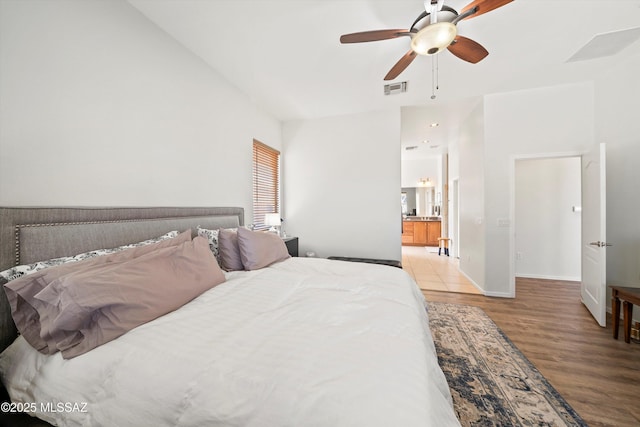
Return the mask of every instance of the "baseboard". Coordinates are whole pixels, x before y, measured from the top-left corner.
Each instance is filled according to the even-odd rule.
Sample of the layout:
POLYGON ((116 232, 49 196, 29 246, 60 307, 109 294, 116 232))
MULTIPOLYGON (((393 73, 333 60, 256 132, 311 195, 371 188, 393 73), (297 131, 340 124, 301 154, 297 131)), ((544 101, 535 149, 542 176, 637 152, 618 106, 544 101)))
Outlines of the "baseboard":
POLYGON ((526 274, 522 274, 516 273, 516 277, 535 279, 548 280, 567 281, 580 282, 582 278, 573 276, 554 276, 544 275, 526 274))
POLYGON ((496 292, 492 292, 484 291, 484 295, 490 297, 512 298, 514 298, 514 295, 510 294, 512 293, 496 292))
POLYGON ((472 279, 463 271, 459 268, 458 267, 458 271, 475 287, 480 291, 483 295, 488 296, 485 291, 484 289, 483 289, 472 279))

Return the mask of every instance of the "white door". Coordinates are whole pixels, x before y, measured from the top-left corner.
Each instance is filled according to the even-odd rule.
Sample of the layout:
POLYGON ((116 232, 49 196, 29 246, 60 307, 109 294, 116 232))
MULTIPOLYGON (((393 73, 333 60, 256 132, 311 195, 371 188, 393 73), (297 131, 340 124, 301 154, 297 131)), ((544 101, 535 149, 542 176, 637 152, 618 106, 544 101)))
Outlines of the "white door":
POLYGON ((582 270, 581 297, 582 301, 599 324, 604 327, 606 326, 606 246, 609 246, 606 242, 606 147, 603 142, 589 153, 582 156, 582 270))

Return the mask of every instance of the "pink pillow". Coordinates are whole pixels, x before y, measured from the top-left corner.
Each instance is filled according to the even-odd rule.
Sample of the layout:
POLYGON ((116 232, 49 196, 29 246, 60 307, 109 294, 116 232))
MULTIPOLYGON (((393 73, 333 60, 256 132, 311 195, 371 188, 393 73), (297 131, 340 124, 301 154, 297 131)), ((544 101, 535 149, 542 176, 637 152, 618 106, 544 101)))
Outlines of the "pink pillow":
POLYGON ((58 279, 79 269, 116 264, 129 261, 160 249, 177 246, 191 241, 191 230, 189 229, 174 238, 163 240, 156 243, 129 249, 123 251, 47 268, 11 281, 4 286, 6 295, 11 307, 13 318, 17 328, 31 346, 43 353, 47 353, 48 344, 41 336, 41 323, 38 311, 43 303, 34 296, 58 279))
POLYGON ((291 258, 284 242, 278 235, 272 233, 251 231, 247 229, 239 228, 237 232, 237 237, 241 260, 245 270, 256 270, 286 259, 291 258))
POLYGON ((218 229, 218 245, 221 267, 227 271, 232 271, 245 270, 241 259, 238 243, 238 235, 235 229, 218 229))
POLYGON ((60 350, 65 359, 75 357, 116 338, 138 326, 177 309, 209 289, 226 280, 209 248, 208 241, 200 236, 179 245, 162 248, 124 262, 90 266, 60 277, 34 297, 43 302, 38 310, 42 324, 41 336, 48 344, 50 353, 60 350))

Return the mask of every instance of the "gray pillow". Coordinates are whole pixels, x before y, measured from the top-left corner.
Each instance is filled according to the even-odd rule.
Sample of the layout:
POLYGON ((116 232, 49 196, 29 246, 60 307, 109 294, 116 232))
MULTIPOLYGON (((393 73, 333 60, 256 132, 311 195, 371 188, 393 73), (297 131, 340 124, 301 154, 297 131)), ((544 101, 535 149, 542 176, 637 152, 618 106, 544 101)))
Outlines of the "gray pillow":
POLYGON ((256 270, 270 265, 276 262, 282 261, 290 258, 286 245, 282 239, 276 234, 265 232, 261 232, 251 231, 247 229, 239 228, 237 232, 237 237, 241 260, 245 270, 256 270))
POLYGON ((238 243, 238 232, 234 229, 218 229, 218 247, 221 267, 227 271, 233 271, 244 270, 244 266, 241 259, 238 243))

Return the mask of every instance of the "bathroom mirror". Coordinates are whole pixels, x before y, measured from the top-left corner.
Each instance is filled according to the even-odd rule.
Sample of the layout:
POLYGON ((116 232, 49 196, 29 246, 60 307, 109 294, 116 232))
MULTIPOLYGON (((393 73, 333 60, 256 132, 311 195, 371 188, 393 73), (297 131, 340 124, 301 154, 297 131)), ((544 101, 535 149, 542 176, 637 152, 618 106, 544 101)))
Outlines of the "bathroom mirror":
POLYGON ((421 187, 407 187, 401 189, 401 196, 402 214, 408 216, 417 216, 421 217, 430 216, 439 216, 440 212, 440 204, 436 195, 435 187, 419 186, 421 187))

